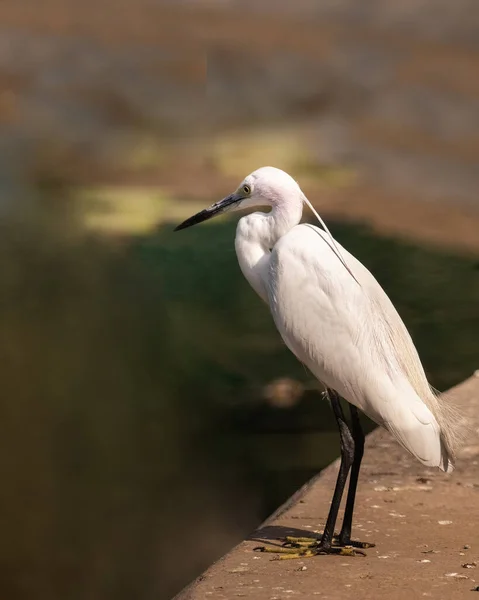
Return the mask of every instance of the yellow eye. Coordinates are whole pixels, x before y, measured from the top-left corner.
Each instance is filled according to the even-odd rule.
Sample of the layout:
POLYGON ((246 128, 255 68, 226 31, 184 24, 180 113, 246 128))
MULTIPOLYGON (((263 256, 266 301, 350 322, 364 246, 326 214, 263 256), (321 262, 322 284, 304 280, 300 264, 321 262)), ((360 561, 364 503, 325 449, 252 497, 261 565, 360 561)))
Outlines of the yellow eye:
POLYGON ((251 193, 251 189, 249 185, 244 185, 242 188, 243 193, 247 195, 249 195, 251 193))

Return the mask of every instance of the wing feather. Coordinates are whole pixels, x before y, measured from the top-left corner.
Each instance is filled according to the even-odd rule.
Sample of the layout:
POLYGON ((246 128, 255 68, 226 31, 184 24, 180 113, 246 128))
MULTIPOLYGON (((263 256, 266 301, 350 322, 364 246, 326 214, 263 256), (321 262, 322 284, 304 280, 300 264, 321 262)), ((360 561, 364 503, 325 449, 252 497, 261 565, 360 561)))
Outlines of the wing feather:
POLYGON ((296 227, 278 241, 271 254, 267 287, 269 303, 275 323, 286 344, 293 352, 326 386, 331 387, 381 425, 385 426, 398 440, 424 464, 438 466, 444 470, 452 470, 454 463, 454 453, 460 421, 452 407, 435 394, 429 385, 414 344, 402 320, 386 294, 371 273, 345 249, 338 244, 341 253, 355 277, 350 274, 332 250, 325 233, 312 225, 303 224, 296 227))

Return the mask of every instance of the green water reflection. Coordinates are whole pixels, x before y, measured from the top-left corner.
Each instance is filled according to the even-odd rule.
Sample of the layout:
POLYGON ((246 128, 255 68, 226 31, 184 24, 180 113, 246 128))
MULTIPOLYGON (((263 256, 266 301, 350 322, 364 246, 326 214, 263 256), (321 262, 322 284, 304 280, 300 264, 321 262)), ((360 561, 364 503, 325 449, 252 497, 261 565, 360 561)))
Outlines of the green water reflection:
MULTIPOLYGON (((162 225, 155 233, 120 245, 80 235, 75 219, 62 218, 60 227, 35 220, 3 228, 0 257, 0 315, 2 400, 0 473, 3 481, 0 509, 3 521, 0 549, 0 588, 3 598, 130 599, 168 598, 251 529, 308 478, 338 454, 338 443, 329 409, 312 390, 292 409, 275 408, 262 399, 261 389, 272 380, 285 376, 309 383, 311 378, 283 345, 264 306, 241 276, 233 249, 234 223, 224 221, 173 234, 171 224, 162 225), (183 542, 181 551, 173 541, 183 542)), ((432 384, 444 389, 469 375, 477 366, 479 322, 479 282, 477 261, 374 236, 366 227, 330 223, 336 236, 376 274, 400 310, 418 345, 432 384)))

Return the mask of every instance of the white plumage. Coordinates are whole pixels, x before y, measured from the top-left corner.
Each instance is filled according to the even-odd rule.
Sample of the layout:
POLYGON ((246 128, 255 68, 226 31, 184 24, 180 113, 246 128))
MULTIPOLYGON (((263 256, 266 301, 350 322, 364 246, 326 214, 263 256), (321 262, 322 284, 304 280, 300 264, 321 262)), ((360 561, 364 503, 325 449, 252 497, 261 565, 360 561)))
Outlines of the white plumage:
POLYGON ((296 182, 284 172, 271 167, 264 167, 249 175, 244 182, 252 191, 241 207, 265 204, 268 197, 272 208, 271 213, 254 213, 244 217, 238 223, 235 245, 240 266, 246 278, 259 295, 268 303, 276 325, 286 345, 311 371, 326 386, 333 389, 377 423, 387 428, 403 446, 425 465, 451 471, 454 466, 454 447, 458 422, 451 407, 441 403, 428 384, 420 359, 407 329, 390 300, 374 277, 358 260, 320 229, 312 225, 299 223, 305 198, 296 182))
MULTIPOLYGON (((356 488, 363 451, 364 439, 356 409, 360 409, 374 421, 389 430, 399 443, 423 464, 450 472, 454 467, 454 449, 461 423, 454 409, 430 387, 414 344, 403 322, 386 294, 368 269, 336 242, 295 181, 287 173, 272 167, 263 167, 249 175, 234 193, 182 223, 176 229, 183 229, 229 210, 248 207, 271 206, 270 213, 255 212, 240 219, 237 227, 235 246, 240 268, 252 287, 269 306, 277 328, 287 346, 327 388, 340 433, 341 447, 341 462, 333 498, 323 534, 304 551, 290 550, 296 556, 344 552, 340 549, 351 543, 351 527, 356 488), (342 530, 334 539, 334 529, 342 496, 349 470, 351 474, 342 530), (326 230, 300 223, 305 202, 313 211, 326 230), (346 420, 339 402, 340 395, 352 405, 350 423, 346 420)), ((356 547, 368 547, 357 542, 356 547)))
POLYGON ((453 452, 447 439, 431 409, 438 408, 437 403, 429 387, 411 339, 391 302, 369 271, 340 245, 340 252, 360 285, 355 282, 332 251, 325 233, 312 225, 297 225, 277 242, 269 258, 268 300, 275 323, 287 346, 312 372, 326 386, 333 389, 377 423, 386 427, 406 449, 425 465, 448 470, 453 469, 453 452))

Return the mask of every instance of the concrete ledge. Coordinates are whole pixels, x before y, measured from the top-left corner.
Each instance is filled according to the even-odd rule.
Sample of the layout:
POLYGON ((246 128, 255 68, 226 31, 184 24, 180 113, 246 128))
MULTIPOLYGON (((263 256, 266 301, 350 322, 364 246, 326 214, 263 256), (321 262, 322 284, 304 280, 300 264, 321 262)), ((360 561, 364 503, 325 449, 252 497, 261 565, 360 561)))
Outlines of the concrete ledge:
POLYGON ((293 598, 366 599, 386 598, 391 599, 428 598, 451 600, 468 597, 479 581, 479 376, 474 376, 448 392, 466 416, 472 430, 458 458, 456 470, 450 475, 424 467, 399 447, 384 430, 378 429, 368 436, 358 492, 353 534, 354 538, 377 543, 376 547, 368 550, 366 558, 322 556, 301 560, 272 561, 272 555, 252 552, 258 543, 289 535, 306 536, 322 529, 327 514, 339 463, 335 461, 301 489, 250 537, 232 550, 177 596, 176 600, 223 599, 246 598, 253 600, 280 600, 293 598))

